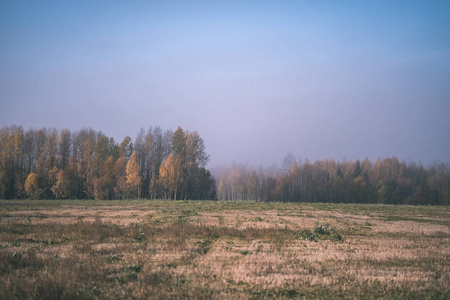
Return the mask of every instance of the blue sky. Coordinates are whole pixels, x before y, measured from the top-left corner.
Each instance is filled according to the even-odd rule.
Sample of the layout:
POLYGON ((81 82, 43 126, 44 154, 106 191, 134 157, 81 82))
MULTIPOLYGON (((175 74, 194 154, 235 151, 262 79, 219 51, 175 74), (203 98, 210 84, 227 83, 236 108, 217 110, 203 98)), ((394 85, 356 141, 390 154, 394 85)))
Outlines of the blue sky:
POLYGON ((301 159, 374 159, 392 156, 427 164, 436 161, 450 162, 450 4, 446 1, 2 1, 0 7, 0 126, 13 124, 36 128, 43 127, 79 129, 92 126, 120 142, 127 134, 134 138, 140 129, 158 125, 165 129, 175 129, 180 125, 185 129, 198 131, 205 141, 213 166, 241 162, 259 166, 280 163, 285 154, 291 152, 301 159))

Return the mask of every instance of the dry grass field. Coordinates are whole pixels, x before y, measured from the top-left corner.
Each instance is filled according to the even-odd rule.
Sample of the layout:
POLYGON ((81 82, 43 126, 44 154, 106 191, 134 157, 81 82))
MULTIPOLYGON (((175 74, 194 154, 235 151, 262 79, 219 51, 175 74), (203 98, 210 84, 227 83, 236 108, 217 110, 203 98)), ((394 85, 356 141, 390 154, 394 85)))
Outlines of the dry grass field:
POLYGON ((450 207, 366 205, 188 201, 16 201, 0 200, 0 299, 131 299, 202 298, 213 299, 282 298, 407 299, 450 299, 450 207))

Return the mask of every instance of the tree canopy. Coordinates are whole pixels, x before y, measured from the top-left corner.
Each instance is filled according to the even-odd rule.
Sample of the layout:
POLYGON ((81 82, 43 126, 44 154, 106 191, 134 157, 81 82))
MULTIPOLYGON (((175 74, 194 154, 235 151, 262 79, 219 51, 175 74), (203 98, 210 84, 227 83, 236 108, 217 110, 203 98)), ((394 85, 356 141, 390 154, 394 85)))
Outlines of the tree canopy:
POLYGON ((321 160, 311 164, 308 160, 303 163, 293 160, 290 153, 283 162, 281 170, 275 171, 271 170, 255 169, 241 165, 234 165, 217 175, 219 200, 237 200, 303 202, 363 203, 450 205, 450 166, 443 163, 438 163, 427 168, 413 162, 408 164, 394 157, 383 159, 377 159, 374 163, 367 159, 362 162, 358 160, 354 161, 335 162, 334 160, 321 160), (289 159, 289 164, 284 163, 289 159), (285 165, 289 165, 288 170, 285 165))
POLYGON ((205 168, 208 158, 203 141, 197 132, 184 131, 180 126, 175 132, 157 127, 140 131, 135 141, 128 136, 119 144, 112 138, 91 129, 84 129, 73 133, 69 130, 30 129, 25 131, 20 125, 0 128, 0 198, 12 199, 17 198, 50 199, 55 198, 100 199, 148 198, 193 199, 215 199, 215 180, 205 168))
POLYGON ((196 131, 190 132, 179 127, 175 132, 157 127, 141 130, 134 141, 128 136, 120 143, 100 132, 88 128, 78 131, 47 129, 30 129, 25 131, 20 125, 0 128, 0 198, 5 199, 31 198, 36 199, 109 199, 142 198, 232 200, 308 202, 415 204, 450 205, 450 164, 438 163, 427 167, 411 162, 400 161, 395 157, 380 159, 373 162, 368 159, 352 161, 321 160, 313 163, 297 161, 293 154, 289 153, 282 162, 280 169, 253 168, 237 164, 215 173, 214 178, 206 167, 209 157, 205 150, 204 141, 196 131))

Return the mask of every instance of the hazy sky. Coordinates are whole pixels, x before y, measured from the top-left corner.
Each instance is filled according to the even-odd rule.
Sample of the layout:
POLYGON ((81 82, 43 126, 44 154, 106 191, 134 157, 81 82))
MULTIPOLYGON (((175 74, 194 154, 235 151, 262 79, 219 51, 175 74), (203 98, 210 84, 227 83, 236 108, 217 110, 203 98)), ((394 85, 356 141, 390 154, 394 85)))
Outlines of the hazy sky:
POLYGON ((450 1, 161 1, 33 1, 1 0, 0 8, 0 126, 16 124, 28 129, 41 127, 77 130, 88 126, 120 141, 128 134, 134 139, 140 129, 158 125, 165 129, 176 129, 179 125, 191 131, 197 130, 204 140, 211 159, 210 166, 240 162, 258 166, 281 162, 286 153, 293 152, 298 158, 314 160, 329 158, 337 160, 374 159, 393 156, 426 164, 436 161, 450 162, 450 1))

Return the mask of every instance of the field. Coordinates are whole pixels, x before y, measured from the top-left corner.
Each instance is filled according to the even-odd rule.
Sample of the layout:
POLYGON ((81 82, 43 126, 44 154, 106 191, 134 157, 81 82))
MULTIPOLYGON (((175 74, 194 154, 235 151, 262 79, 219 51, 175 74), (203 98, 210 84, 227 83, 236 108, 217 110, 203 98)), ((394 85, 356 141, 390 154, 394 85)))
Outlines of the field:
POLYGON ((60 201, 0 200, 0 299, 51 299, 158 298, 257 299, 265 298, 424 299, 450 299, 450 207, 410 206, 233 202, 190 201, 60 201))

